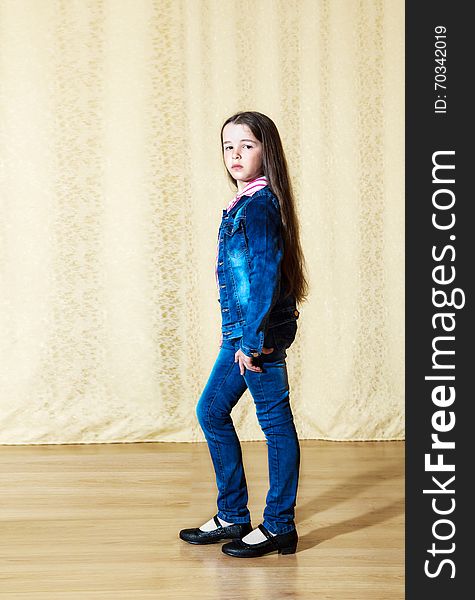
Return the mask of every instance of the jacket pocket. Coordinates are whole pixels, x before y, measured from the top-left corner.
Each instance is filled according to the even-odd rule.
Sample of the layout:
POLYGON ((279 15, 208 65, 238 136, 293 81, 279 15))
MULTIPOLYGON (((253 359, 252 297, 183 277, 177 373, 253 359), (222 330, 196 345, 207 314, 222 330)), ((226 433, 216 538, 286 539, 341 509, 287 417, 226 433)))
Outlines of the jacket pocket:
POLYGON ((273 329, 268 329, 266 335, 265 333, 264 339, 263 346, 267 348, 276 348, 276 344, 275 337, 273 331, 273 329))
POLYGON ((226 250, 232 258, 237 258, 243 255, 246 249, 243 227, 242 226, 242 218, 232 223, 228 224, 224 229, 225 243, 226 250))
POLYGON ((296 320, 292 320, 275 326, 270 329, 274 337, 276 347, 279 349, 286 349, 290 347, 294 341, 296 336, 298 326, 296 320))

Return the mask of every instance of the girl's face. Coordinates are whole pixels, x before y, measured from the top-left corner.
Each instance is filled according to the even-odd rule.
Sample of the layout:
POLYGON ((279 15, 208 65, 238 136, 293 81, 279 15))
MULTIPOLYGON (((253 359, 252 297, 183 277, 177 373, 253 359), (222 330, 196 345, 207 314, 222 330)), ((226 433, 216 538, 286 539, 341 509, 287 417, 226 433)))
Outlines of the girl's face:
POLYGON ((242 189, 247 182, 263 175, 262 162, 262 143, 257 140, 247 125, 240 124, 228 123, 223 130, 223 149, 225 165, 231 175, 238 182, 238 189, 242 189))

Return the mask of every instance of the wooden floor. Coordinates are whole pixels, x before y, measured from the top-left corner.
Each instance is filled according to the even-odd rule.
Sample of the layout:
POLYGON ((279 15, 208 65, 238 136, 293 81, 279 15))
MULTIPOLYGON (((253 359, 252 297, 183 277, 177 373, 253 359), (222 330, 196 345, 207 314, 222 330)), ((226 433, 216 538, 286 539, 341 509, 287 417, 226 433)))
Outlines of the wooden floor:
MULTIPOLYGON (((162 443, 43 446, 0 446, 0 598, 7 600, 107 600, 176 599, 260 600, 302 598, 325 600, 401 600, 404 596, 404 442, 337 442, 301 441, 301 470, 296 511, 299 544, 295 555, 272 554, 254 559, 238 559, 222 554, 221 544, 202 546, 189 545, 178 538, 179 528, 197 527, 216 514, 216 484, 206 443, 162 443)), ((261 522, 268 482, 266 442, 242 443, 253 527, 261 522)))

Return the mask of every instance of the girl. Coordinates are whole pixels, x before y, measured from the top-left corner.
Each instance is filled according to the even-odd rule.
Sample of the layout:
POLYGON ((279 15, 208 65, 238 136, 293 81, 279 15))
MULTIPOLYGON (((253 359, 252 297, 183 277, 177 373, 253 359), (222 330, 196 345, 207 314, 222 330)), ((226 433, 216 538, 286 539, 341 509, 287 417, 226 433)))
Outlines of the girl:
POLYGON ((220 130, 225 168, 238 192, 223 212, 217 241, 216 276, 222 320, 220 351, 196 408, 197 417, 208 444, 218 487, 217 514, 200 527, 180 531, 180 538, 192 544, 208 544, 224 539, 233 539, 222 546, 223 553, 237 557, 254 557, 277 551, 282 554, 295 553, 298 537, 294 521, 300 461, 300 448, 290 405, 286 363, 286 350, 294 342, 299 314, 296 305, 307 297, 308 285, 304 272, 304 260, 299 239, 299 230, 285 156, 277 128, 270 118, 260 112, 240 112, 227 119, 220 130), (267 440, 270 487, 267 494, 263 522, 253 530, 247 505, 248 495, 240 445, 230 413, 248 387, 255 403, 257 418, 267 440))

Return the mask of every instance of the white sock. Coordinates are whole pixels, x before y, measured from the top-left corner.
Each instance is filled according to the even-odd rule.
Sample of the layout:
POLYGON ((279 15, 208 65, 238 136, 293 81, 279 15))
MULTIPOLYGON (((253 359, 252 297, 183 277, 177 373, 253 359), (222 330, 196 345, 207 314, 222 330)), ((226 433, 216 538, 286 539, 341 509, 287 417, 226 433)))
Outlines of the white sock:
MULTIPOLYGON (((205 531, 212 531, 216 529, 217 529, 216 522, 215 524, 214 518, 211 518, 211 519, 201 526, 199 528, 200 530, 205 531)), ((223 520, 218 516, 219 521, 223 527, 233 525, 233 523, 227 522, 223 520)))
MULTIPOLYGON (((242 538, 242 541, 249 544, 256 544, 267 540, 267 538, 259 528, 257 528, 253 530, 248 534, 242 538)), ((278 535, 271 532, 268 532, 273 536, 278 535)))

